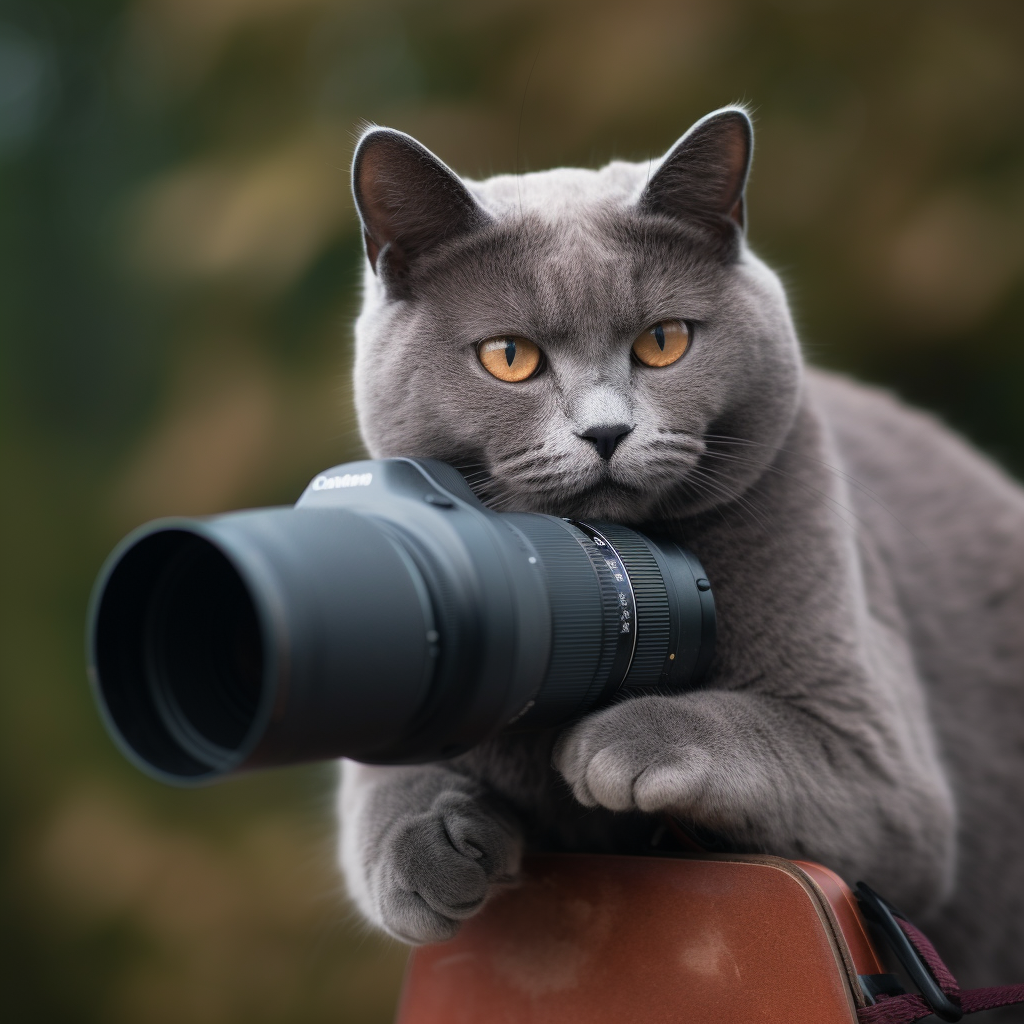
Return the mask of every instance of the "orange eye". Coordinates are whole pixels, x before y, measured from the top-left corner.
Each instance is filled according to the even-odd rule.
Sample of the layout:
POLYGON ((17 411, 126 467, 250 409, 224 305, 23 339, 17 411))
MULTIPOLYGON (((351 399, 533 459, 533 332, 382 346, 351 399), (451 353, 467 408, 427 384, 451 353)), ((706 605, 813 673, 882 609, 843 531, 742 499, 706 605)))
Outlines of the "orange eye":
POLYGON ((654 325, 637 337, 632 346, 632 352, 639 362, 650 367, 662 367, 667 366, 679 360, 688 348, 690 337, 688 328, 684 322, 676 320, 667 320, 654 325))
POLYGON ((524 337, 505 336, 483 340, 478 347, 478 355, 483 366, 495 377, 505 382, 521 382, 533 375, 541 364, 541 352, 537 345, 524 337))

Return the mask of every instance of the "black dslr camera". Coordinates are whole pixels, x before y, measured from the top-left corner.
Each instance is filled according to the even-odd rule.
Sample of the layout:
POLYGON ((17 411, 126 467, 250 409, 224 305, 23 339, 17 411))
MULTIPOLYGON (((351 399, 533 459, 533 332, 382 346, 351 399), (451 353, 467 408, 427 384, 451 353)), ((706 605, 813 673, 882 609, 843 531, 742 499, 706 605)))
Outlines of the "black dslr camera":
POLYGON ((556 727, 626 694, 678 691, 698 681, 715 647, 715 610, 710 586, 698 559, 678 545, 614 524, 577 522, 538 514, 490 512, 454 468, 434 460, 403 458, 349 463, 316 476, 294 508, 255 509, 201 519, 165 519, 146 525, 127 537, 108 559, 97 582, 90 607, 89 666, 94 691, 108 729, 128 757, 148 774, 170 783, 195 784, 241 770, 344 756, 371 763, 425 762, 453 757, 504 728, 556 727))

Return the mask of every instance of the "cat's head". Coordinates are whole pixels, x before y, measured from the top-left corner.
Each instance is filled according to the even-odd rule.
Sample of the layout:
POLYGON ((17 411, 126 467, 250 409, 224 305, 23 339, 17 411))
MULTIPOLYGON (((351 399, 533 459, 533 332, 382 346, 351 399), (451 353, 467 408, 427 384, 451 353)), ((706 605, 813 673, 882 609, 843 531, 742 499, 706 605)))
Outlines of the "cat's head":
POLYGON ((364 231, 368 263, 363 310, 357 322, 356 401, 362 435, 373 457, 419 454, 455 463, 495 508, 634 522, 685 516, 731 500, 757 478, 792 424, 799 389, 800 357, 781 283, 744 244, 744 194, 752 146, 751 122, 741 108, 726 108, 701 119, 656 163, 613 162, 599 171, 566 169, 464 182, 418 142, 397 131, 372 127, 361 136, 353 164, 353 188, 364 231), (755 443, 729 446, 721 436, 755 443))

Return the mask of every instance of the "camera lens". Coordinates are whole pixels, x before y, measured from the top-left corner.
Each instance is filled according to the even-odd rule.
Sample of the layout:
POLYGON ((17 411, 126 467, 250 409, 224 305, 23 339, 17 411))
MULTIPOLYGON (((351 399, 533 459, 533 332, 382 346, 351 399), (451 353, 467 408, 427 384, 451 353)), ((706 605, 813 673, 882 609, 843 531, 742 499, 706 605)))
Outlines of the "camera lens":
POLYGON ((675 542, 610 523, 581 523, 544 515, 492 512, 479 502, 455 469, 429 460, 395 459, 349 464, 316 477, 295 508, 258 509, 195 520, 166 520, 145 526, 120 544, 101 572, 90 607, 90 677, 106 726, 129 758, 156 778, 180 784, 201 783, 240 770, 340 757, 385 764, 429 762, 453 757, 501 730, 557 727, 630 693, 678 691, 699 681, 714 648, 714 604, 700 563, 675 542))
POLYGON ((256 612, 246 588, 227 558, 206 540, 187 534, 156 588, 147 616, 145 656, 151 696, 173 738, 190 754, 213 767, 225 767, 251 728, 258 708, 264 665, 261 636, 256 612))

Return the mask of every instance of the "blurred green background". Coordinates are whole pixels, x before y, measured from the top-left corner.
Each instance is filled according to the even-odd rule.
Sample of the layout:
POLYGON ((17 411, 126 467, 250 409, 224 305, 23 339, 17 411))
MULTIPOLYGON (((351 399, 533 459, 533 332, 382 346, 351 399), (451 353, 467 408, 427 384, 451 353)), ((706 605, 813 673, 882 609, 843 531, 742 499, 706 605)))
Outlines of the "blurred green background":
POLYGON ((293 500, 315 470, 359 453, 349 399, 350 339, 361 253, 346 175, 355 131, 363 119, 408 130, 466 175, 657 155, 706 110, 738 99, 753 105, 759 135, 749 204, 752 242, 785 275, 810 358, 890 385, 945 417, 1013 470, 1024 470, 1024 12, 1020 3, 754 0, 540 2, 536 0, 139 0, 0 0, 0 802, 0 990, 7 1020, 138 1024, 389 1021, 405 952, 367 933, 347 912, 332 866, 331 768, 284 771, 191 793, 162 788, 126 766, 101 731, 86 689, 81 638, 89 585, 104 555, 127 529, 153 516, 293 500))

